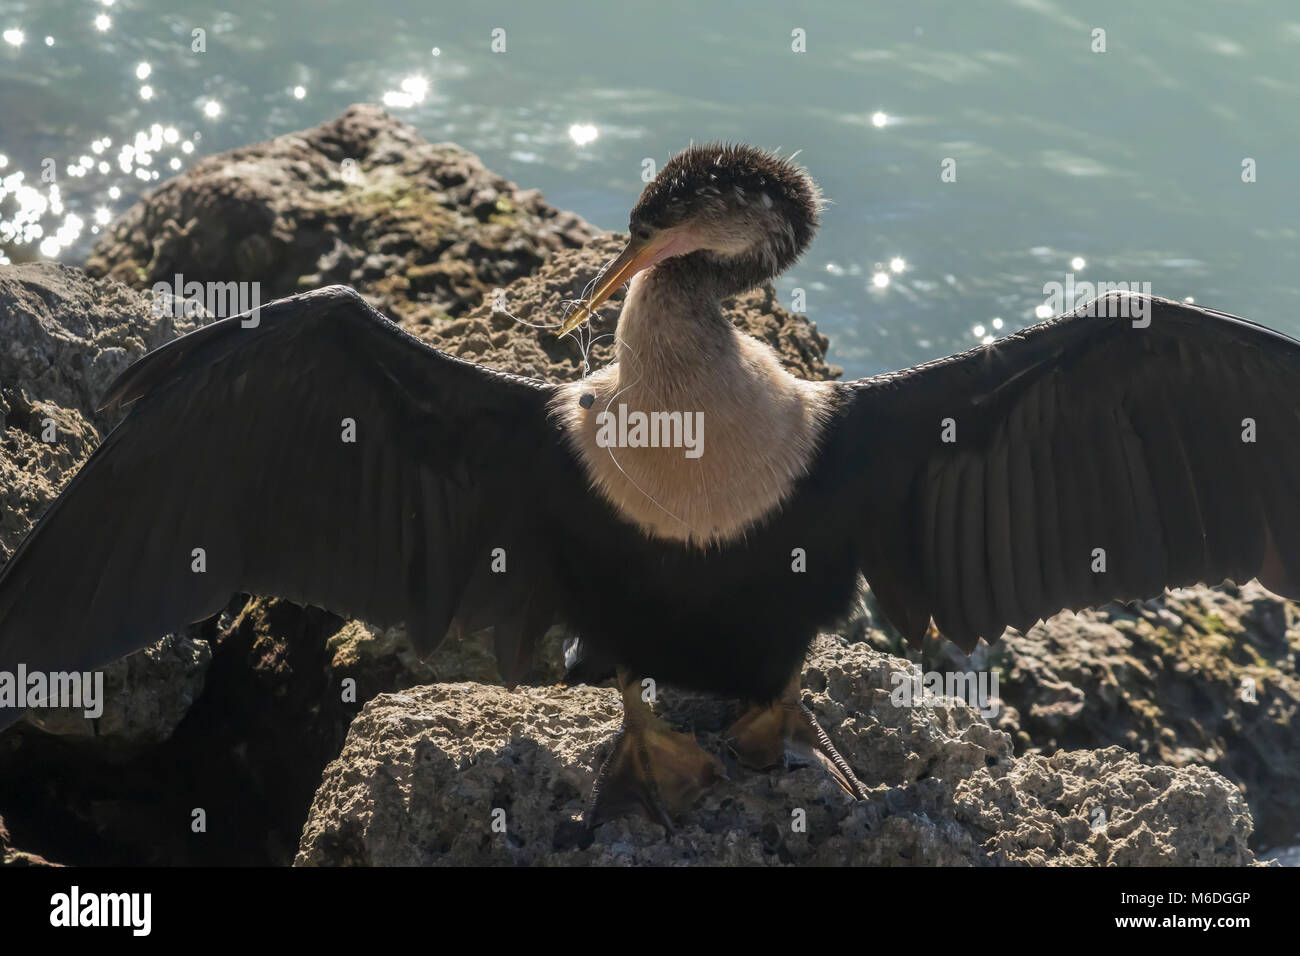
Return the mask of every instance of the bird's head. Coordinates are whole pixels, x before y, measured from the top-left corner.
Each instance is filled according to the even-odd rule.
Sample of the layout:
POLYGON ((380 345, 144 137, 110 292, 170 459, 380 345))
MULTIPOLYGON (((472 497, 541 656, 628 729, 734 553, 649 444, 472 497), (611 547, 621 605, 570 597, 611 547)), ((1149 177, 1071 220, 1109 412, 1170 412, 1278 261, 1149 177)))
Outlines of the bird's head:
POLYGON ((592 314, 621 285, 636 274, 666 260, 688 256, 714 279, 719 294, 738 293, 782 272, 798 258, 810 243, 819 222, 821 194, 808 172, 790 160, 745 144, 692 146, 670 159, 644 190, 630 216, 628 246, 601 274, 592 295, 571 314, 559 333, 565 335, 592 314))

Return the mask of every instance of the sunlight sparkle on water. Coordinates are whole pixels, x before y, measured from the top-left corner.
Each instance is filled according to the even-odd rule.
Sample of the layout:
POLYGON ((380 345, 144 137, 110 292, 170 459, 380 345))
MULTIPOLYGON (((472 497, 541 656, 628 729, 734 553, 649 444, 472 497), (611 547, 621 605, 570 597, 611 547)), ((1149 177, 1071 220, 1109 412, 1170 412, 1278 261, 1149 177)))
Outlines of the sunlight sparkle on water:
POLYGON ((302 100, 306 95, 306 88, 300 85, 294 87, 292 93, 295 99, 302 100))
POLYGON ((422 102, 428 90, 428 82, 424 77, 417 75, 413 75, 402 80, 401 85, 402 91, 410 95, 415 102, 422 102))
POLYGON ((595 140, 599 135, 597 127, 591 124, 579 124, 575 123, 570 126, 568 130, 568 134, 572 141, 579 146, 583 146, 588 144, 595 140))
POLYGON ((1071 268, 1077 271, 1084 269, 1086 266, 1086 262, 1084 258, 1077 256, 1072 258, 1070 264, 1071 268))
POLYGON ((112 25, 112 20, 107 14, 100 14, 94 18, 94 26, 99 32, 104 32, 110 29, 112 25))
POLYGON ((872 283, 875 288, 882 289, 888 286, 890 282, 890 277, 887 272, 879 271, 873 274, 872 283))
POLYGON ((25 39, 25 33, 20 29, 12 28, 4 31, 2 35, 5 42, 16 47, 21 46, 25 39))
POLYGON ((871 121, 873 125, 878 128, 883 127, 888 123, 889 119, 888 115, 882 111, 878 111, 872 114, 871 121))
POLYGON ((405 78, 401 81, 399 90, 390 90, 385 92, 382 99, 385 106, 397 108, 409 108, 418 103, 422 102, 428 90, 428 82, 423 76, 413 75, 405 78))
POLYGON ((203 112, 206 117, 215 119, 221 115, 222 109, 221 104, 214 100, 207 100, 203 106, 203 112))
POLYGON ((906 261, 901 257, 893 257, 889 263, 890 270, 895 273, 901 273, 906 267, 906 261))
MULTIPOLYGON (((24 171, 18 170, 0 178, 0 207, 5 218, 0 218, 0 243, 29 246, 43 257, 57 258, 78 245, 88 230, 93 235, 112 222, 112 211, 109 202, 121 199, 124 191, 111 177, 130 174, 142 182, 151 183, 161 179, 159 168, 165 161, 172 171, 182 168, 179 156, 166 157, 163 152, 192 147, 190 142, 182 143, 179 130, 155 122, 148 129, 136 131, 114 154, 112 137, 102 136, 89 142, 84 151, 62 166, 64 176, 73 179, 86 179, 96 174, 107 179, 99 184, 100 195, 95 203, 86 199, 84 190, 79 191, 79 202, 87 202, 86 221, 77 212, 65 211, 59 184, 27 183, 24 171)), ((9 165, 8 157, 0 155, 0 170, 9 165)))

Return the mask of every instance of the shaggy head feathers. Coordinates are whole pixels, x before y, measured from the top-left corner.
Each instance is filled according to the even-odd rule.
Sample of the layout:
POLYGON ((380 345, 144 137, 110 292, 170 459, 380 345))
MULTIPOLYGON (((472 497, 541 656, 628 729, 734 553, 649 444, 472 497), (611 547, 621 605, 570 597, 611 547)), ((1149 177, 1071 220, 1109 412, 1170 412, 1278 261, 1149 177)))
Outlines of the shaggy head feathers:
POLYGON ((768 279, 789 267, 809 245, 818 225, 822 198, 817 186, 805 169, 778 155, 743 144, 708 144, 692 146, 673 157, 646 187, 630 216, 629 229, 633 236, 649 237, 653 232, 680 227, 689 229, 698 236, 700 247, 724 259, 746 259, 768 279))

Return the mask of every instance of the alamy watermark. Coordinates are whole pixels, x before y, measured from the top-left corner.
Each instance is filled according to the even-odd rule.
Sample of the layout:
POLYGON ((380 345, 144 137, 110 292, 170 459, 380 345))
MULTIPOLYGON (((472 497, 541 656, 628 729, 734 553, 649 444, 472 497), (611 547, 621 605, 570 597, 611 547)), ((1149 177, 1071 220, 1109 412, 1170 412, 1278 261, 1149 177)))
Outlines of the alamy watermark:
POLYGON ((152 894, 148 892, 104 892, 82 891, 79 885, 73 884, 68 891, 53 894, 50 899, 51 909, 49 920, 51 926, 57 928, 127 928, 137 937, 151 935, 152 894))
POLYGON ((1079 310, 1078 314, 1092 317, 1133 319, 1133 328, 1146 328, 1149 324, 1151 284, 1147 282, 1075 282, 1074 273, 1067 273, 1064 283, 1049 281, 1043 285, 1043 294, 1047 297, 1038 314, 1040 318, 1063 314, 1079 310))
POLYGON ((25 664, 19 664, 16 672, 0 671, 0 710, 48 707, 82 710, 87 720, 102 717, 104 701, 104 677, 103 672, 29 671, 25 664))
POLYGON ((260 282, 211 282, 185 281, 183 274, 177 273, 171 282, 157 282, 152 287, 154 316, 159 319, 165 316, 180 317, 195 317, 205 314, 220 318, 242 315, 241 326, 245 328, 256 328, 260 323, 260 282))
POLYGON ((994 718, 1000 711, 999 680, 996 672, 981 671, 972 673, 953 671, 908 672, 895 670, 890 676, 893 686, 890 697, 892 705, 903 707, 942 706, 947 698, 956 698, 964 701, 986 718, 994 718))
POLYGON ((603 448, 671 447, 684 449, 684 458, 695 459, 703 455, 704 412, 655 411, 647 412, 636 410, 629 411, 625 404, 619 404, 615 413, 607 410, 597 413, 596 420, 598 428, 596 437, 597 445, 603 448))

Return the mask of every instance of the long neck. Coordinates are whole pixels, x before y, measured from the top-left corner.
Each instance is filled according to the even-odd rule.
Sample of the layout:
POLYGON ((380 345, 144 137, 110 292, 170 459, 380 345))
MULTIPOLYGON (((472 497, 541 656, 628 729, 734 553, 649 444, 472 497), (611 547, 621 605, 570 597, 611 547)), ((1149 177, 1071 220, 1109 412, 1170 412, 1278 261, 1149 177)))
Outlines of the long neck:
POLYGON ((634 388, 639 382, 655 393, 685 386, 713 367, 730 365, 735 351, 734 330, 722 313, 719 300, 702 271, 680 265, 690 256, 662 263, 634 277, 616 331, 616 349, 621 385, 634 388))
POLYGON ((739 270, 722 266, 705 253, 695 253, 662 262, 633 279, 616 332, 616 351, 623 384, 648 380, 670 386, 675 383, 685 384, 701 374, 724 374, 740 361, 736 340, 738 333, 722 312, 720 299, 755 286, 765 275, 755 278, 753 269, 739 270))

